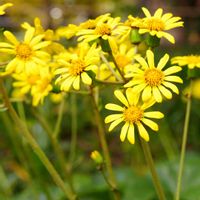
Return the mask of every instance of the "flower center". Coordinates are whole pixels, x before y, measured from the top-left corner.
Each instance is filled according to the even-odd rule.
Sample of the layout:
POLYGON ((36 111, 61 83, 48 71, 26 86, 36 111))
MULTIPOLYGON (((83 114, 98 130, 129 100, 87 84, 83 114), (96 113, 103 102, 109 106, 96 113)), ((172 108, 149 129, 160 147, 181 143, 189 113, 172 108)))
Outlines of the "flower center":
POLYGON ((117 63, 120 68, 123 68, 127 65, 131 63, 131 58, 130 60, 127 56, 120 54, 118 54, 115 58, 117 63))
POLYGON ((145 81, 148 85, 153 86, 158 86, 162 83, 164 76, 163 72, 157 69, 147 69, 144 74, 145 81))
POLYGON ((109 25, 105 24, 100 24, 102 25, 98 25, 95 30, 96 34, 99 35, 103 36, 104 35, 110 35, 111 33, 111 29, 109 25))
POLYGON ((141 120, 143 116, 143 109, 142 111, 139 107, 133 106, 131 106, 126 109, 125 110, 123 114, 124 114, 124 120, 127 122, 135 123, 141 120))
POLYGON ((33 52, 31 48, 28 44, 20 43, 16 48, 16 56, 23 60, 29 60, 31 57, 33 53, 33 52))
POLYGON ((28 77, 28 82, 30 85, 34 85, 35 84, 38 79, 39 81, 40 76, 38 75, 32 75, 28 77))
POLYGON ((83 60, 79 59, 77 60, 72 61, 71 66, 69 72, 71 74, 74 76, 77 76, 81 74, 84 70, 86 66, 85 67, 85 62, 83 60))
POLYGON ((145 27, 150 30, 153 31, 153 30, 158 31, 163 31, 165 29, 165 25, 163 21, 161 19, 152 17, 152 18, 146 20, 145 27))

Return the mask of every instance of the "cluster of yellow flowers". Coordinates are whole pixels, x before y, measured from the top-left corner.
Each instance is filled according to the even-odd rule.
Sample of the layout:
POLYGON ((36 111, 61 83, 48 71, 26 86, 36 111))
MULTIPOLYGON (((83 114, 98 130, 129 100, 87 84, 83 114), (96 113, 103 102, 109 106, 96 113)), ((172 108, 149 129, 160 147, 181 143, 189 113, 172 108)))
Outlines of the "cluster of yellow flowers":
MULTIPOLYGON (((145 8, 141 8, 145 16, 144 18, 135 17, 131 15, 123 23, 119 17, 112 18, 110 14, 105 14, 100 16, 95 19, 90 19, 78 25, 70 24, 64 27, 60 27, 56 30, 44 30, 39 19, 36 18, 33 26, 26 22, 21 25, 25 32, 24 39, 20 40, 15 37, 10 31, 4 31, 4 36, 7 41, 0 42, 0 52, 9 56, 5 68, 1 73, 1 77, 12 76, 13 80, 14 94, 24 99, 32 98, 32 105, 37 106, 53 90, 55 85, 59 86, 60 91, 70 92, 74 90, 88 90, 89 87, 95 87, 95 80, 102 84, 117 83, 123 84, 123 88, 114 91, 114 95, 124 106, 111 103, 106 105, 106 109, 119 112, 106 117, 105 123, 111 123, 109 130, 110 131, 123 121, 125 123, 121 130, 120 139, 124 142, 126 135, 132 145, 135 141, 135 127, 137 127, 140 136, 148 142, 149 136, 143 125, 150 127, 153 131, 158 131, 158 125, 149 118, 161 119, 164 115, 158 111, 147 111, 154 103, 163 101, 163 99, 172 99, 172 91, 178 95, 179 91, 175 83, 182 83, 182 79, 174 74, 180 71, 181 67, 175 65, 168 67, 169 55, 165 54, 159 61, 157 65, 154 61, 154 55, 153 48, 159 45, 160 38, 166 38, 170 43, 175 43, 174 37, 166 31, 174 28, 184 26, 180 17, 175 17, 170 13, 163 14, 162 8, 157 9, 153 15, 145 8), (59 42, 62 37, 75 41, 77 46, 70 47, 66 47, 59 42), (146 44, 146 52, 138 51, 138 44, 146 44)), ((178 63, 179 65, 186 64, 184 57, 173 59, 172 64, 178 63)), ((0 13, 4 14, 4 8, 11 6, 11 4, 7 4, 0 7, 0 13)), ((200 67, 199 57, 197 57, 198 61, 197 67, 200 67)), ((190 68, 195 67, 192 64, 190 68)))

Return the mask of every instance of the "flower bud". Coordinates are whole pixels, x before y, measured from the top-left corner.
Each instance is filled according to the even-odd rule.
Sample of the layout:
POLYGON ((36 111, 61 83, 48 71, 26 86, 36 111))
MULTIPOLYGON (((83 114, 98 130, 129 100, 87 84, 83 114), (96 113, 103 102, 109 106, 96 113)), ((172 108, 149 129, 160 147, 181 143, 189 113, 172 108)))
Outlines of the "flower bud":
POLYGON ((103 162, 103 158, 101 154, 96 150, 92 152, 90 156, 93 161, 97 164, 102 164, 103 162))

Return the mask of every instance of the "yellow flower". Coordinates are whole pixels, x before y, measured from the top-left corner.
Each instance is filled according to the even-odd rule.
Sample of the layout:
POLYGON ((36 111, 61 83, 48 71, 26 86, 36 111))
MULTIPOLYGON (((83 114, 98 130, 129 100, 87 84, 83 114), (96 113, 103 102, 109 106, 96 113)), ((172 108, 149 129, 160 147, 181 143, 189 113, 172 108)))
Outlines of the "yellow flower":
POLYGON ((154 97, 157 102, 162 102, 163 98, 162 96, 167 97, 165 98, 170 99, 172 98, 172 94, 170 90, 168 89, 170 89, 177 94, 179 93, 178 88, 172 83, 171 82, 181 83, 183 82, 181 78, 177 76, 171 75, 179 71, 183 68, 176 66, 172 66, 163 71, 163 69, 168 61, 169 59, 169 55, 165 54, 160 60, 157 66, 155 66, 154 59, 154 55, 152 51, 151 50, 147 50, 146 57, 147 55, 147 63, 144 58, 140 57, 136 57, 135 60, 140 63, 141 67, 142 66, 141 70, 140 68, 135 68, 132 74, 127 75, 127 77, 133 77, 133 79, 128 82, 125 86, 126 87, 133 87, 133 90, 138 93, 142 92, 142 100, 145 101, 149 100, 150 98, 154 97))
POLYGON ((0 6, 0 15, 4 15, 5 13, 5 9, 14 5, 11 3, 7 3, 0 6))
POLYGON ((195 67, 200 68, 200 55, 189 55, 187 56, 178 56, 171 59, 172 64, 178 64, 179 66, 183 66, 187 65, 189 69, 193 69, 195 67))
POLYGON ((13 74, 13 77, 15 80, 13 84, 14 88, 18 88, 18 94, 19 92, 22 96, 25 94, 30 93, 33 99, 32 100, 32 104, 33 106, 37 106, 40 102, 42 103, 45 96, 47 96, 52 89, 51 83, 52 77, 48 67, 40 67, 40 70, 36 72, 28 73, 28 74, 25 72, 18 74, 13 74))
POLYGON ((78 38, 78 42, 79 41, 89 42, 97 39, 100 38, 104 40, 108 40, 109 43, 111 47, 111 49, 116 49, 117 47, 116 38, 122 36, 128 31, 126 30, 130 28, 126 26, 121 24, 120 21, 120 17, 113 18, 106 16, 105 15, 106 21, 103 18, 97 22, 95 29, 83 29, 79 31, 78 31, 77 35, 81 37, 78 38))
POLYGON ((156 10, 153 16, 150 13, 147 9, 143 7, 142 9, 146 17, 142 19, 144 20, 143 27, 140 27, 139 32, 141 34, 147 33, 147 32, 151 35, 160 38, 164 37, 165 38, 170 42, 173 43, 175 43, 175 41, 174 37, 170 34, 165 31, 167 31, 177 27, 181 27, 183 26, 183 22, 182 22, 180 17, 172 17, 174 16, 170 13, 167 13, 163 15, 163 10, 160 8, 156 10))
POLYGON ((87 85, 91 85, 92 84, 92 80, 90 76, 88 75, 88 71, 93 70, 94 70, 98 67, 96 65, 99 61, 99 48, 98 50, 94 44, 90 47, 86 42, 85 44, 81 44, 78 52, 73 54, 71 54, 71 57, 69 61, 62 59, 59 61, 65 66, 59 68, 55 70, 55 75, 59 75, 55 83, 59 83, 61 85, 60 89, 64 91, 68 91, 71 87, 72 85, 75 90, 79 90, 80 88, 80 81, 87 85))
POLYGON ((67 37, 65 38, 69 39, 73 37, 77 35, 76 34, 80 31, 84 29, 95 29, 97 23, 100 22, 102 23, 106 21, 110 18, 110 13, 109 13, 102 15, 94 19, 88 19, 88 20, 83 22, 79 25, 78 26, 73 24, 69 24, 68 26, 61 27, 56 30, 56 34, 60 37, 67 37))
POLYGON ((116 97, 124 106, 121 106, 116 104, 110 103, 105 106, 106 109, 114 111, 121 112, 120 113, 108 115, 105 119, 105 123, 111 123, 110 128, 109 126, 109 131, 112 131, 116 126, 122 122, 126 123, 122 127, 120 135, 120 139, 122 142, 125 140, 126 136, 130 143, 134 144, 135 142, 135 126, 137 127, 139 134, 145 141, 149 141, 149 135, 147 131, 144 127, 143 124, 149 127, 154 131, 158 131, 159 128, 157 124, 153 121, 147 118, 152 118, 159 119, 164 117, 164 116, 161 112, 157 111, 153 111, 145 112, 145 110, 152 106, 155 102, 155 101, 151 99, 150 101, 142 103, 142 104, 139 103, 139 99, 137 94, 133 93, 131 88, 126 89, 126 96, 119 90, 115 90, 114 94, 116 97))
POLYGON ((9 63, 6 68, 6 71, 13 72, 21 73, 21 72, 25 71, 28 73, 39 70, 38 69, 38 67, 45 66, 46 62, 49 58, 49 54, 44 51, 40 50, 42 49, 50 44, 50 42, 46 41, 42 41, 43 36, 45 35, 39 35, 34 37, 35 29, 31 28, 27 30, 25 34, 24 39, 22 42, 18 41, 17 39, 11 32, 7 31, 4 32, 5 37, 7 38, 10 43, 2 42, 0 42, 0 52, 4 52, 15 56, 9 63))
POLYGON ((131 15, 129 15, 127 20, 125 21, 125 25, 126 25, 132 28, 139 28, 143 26, 144 22, 144 20, 143 19, 138 17, 134 17, 131 15))
POLYGON ((36 17, 34 20, 34 26, 31 26, 28 22, 24 22, 21 26, 23 26, 21 27, 27 30, 31 28, 35 28, 35 35, 39 35, 42 34, 44 35, 43 39, 49 41, 53 40, 54 38, 55 40, 55 36, 53 30, 49 29, 48 29, 45 31, 41 24, 41 20, 40 19, 36 17))
POLYGON ((200 89, 199 91, 200 85, 200 79, 195 79, 197 80, 193 80, 192 85, 187 87, 187 88, 184 89, 183 94, 188 95, 189 91, 190 89, 191 91, 192 98, 193 97, 197 99, 200 99, 200 89))
POLYGON ((123 43, 119 45, 118 49, 119 50, 114 53, 114 55, 115 59, 118 66, 118 67, 126 73, 126 72, 130 71, 133 66, 132 67, 134 57, 136 56, 136 47, 130 46, 127 44, 123 43))

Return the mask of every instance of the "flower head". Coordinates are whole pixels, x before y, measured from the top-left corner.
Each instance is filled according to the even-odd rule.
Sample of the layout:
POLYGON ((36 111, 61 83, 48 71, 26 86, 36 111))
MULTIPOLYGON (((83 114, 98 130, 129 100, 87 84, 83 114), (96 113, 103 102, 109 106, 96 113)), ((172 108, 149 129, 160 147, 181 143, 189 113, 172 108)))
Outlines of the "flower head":
POLYGON ((158 102, 162 102, 163 96, 167 98, 167 99, 171 99, 172 95, 171 91, 166 88, 169 88, 174 92, 178 94, 179 92, 177 86, 170 82, 182 83, 182 79, 180 77, 172 75, 173 74, 179 71, 181 71, 181 67, 176 66, 172 66, 163 71, 163 69, 168 61, 169 59, 169 55, 165 54, 160 60, 157 66, 155 66, 154 59, 154 55, 152 51, 151 50, 147 50, 146 57, 147 55, 147 63, 144 58, 140 57, 136 57, 135 60, 143 67, 141 68, 135 68, 133 72, 130 74, 126 76, 129 77, 133 77, 133 79, 128 82, 125 86, 126 87, 133 87, 134 92, 142 93, 142 97, 143 101, 146 101, 153 97, 158 102))
POLYGON ((179 66, 183 66, 187 65, 189 69, 191 69, 196 68, 194 67, 200 68, 200 55, 190 55, 186 56, 179 56, 172 58, 171 62, 173 63, 171 64, 178 64, 179 66))
POLYGON ((0 52, 4 52, 13 55, 14 57, 9 63, 6 68, 6 71, 13 72, 21 73, 21 72, 25 71, 28 73, 38 70, 38 66, 45 66, 46 62, 49 58, 49 54, 44 51, 42 51, 42 49, 50 44, 50 42, 46 41, 42 41, 43 35, 39 35, 34 37, 35 29, 31 28, 26 31, 23 41, 18 41, 16 37, 10 32, 5 30, 4 34, 7 39, 10 43, 2 42, 0 42, 0 52))
POLYGON ((11 76, 14 78, 14 82, 13 85, 16 89, 17 87, 18 93, 22 96, 24 96, 26 94, 30 94, 32 97, 32 104, 33 106, 37 106, 38 104, 43 102, 45 96, 47 96, 52 89, 52 87, 51 83, 52 77, 51 72, 50 72, 48 67, 40 67, 40 70, 35 72, 29 73, 24 72, 19 74, 16 73, 11 76))
POLYGON ((119 101, 124 105, 122 106, 116 104, 110 103, 105 106, 106 109, 114 111, 121 112, 119 113, 111 114, 105 118, 105 123, 111 123, 110 128, 109 126, 109 131, 112 131, 116 126, 122 122, 124 122, 124 124, 121 130, 120 137, 121 141, 123 142, 125 140, 126 136, 130 143, 134 144, 135 142, 135 127, 137 127, 139 134, 145 141, 149 141, 149 135, 147 131, 144 127, 143 125, 145 125, 149 127, 154 131, 158 131, 158 125, 153 121, 147 118, 154 118, 159 119, 164 117, 164 116, 161 112, 157 111, 152 111, 146 112, 145 110, 152 106, 155 102, 155 101, 151 99, 150 101, 142 103, 142 104, 139 103, 139 99, 137 94, 133 93, 131 88, 126 89, 126 96, 119 90, 115 90, 114 94, 119 101))
POLYGON ((167 13, 163 15, 163 10, 160 8, 156 10, 153 16, 150 13, 147 9, 143 7, 142 9, 146 17, 144 18, 143 19, 143 25, 144 26, 140 27, 139 32, 141 34, 148 33, 153 36, 160 38, 164 37, 165 38, 170 42, 173 43, 175 43, 175 41, 174 37, 170 34, 165 31, 167 31, 177 27, 181 27, 183 26, 183 22, 182 22, 180 17, 172 17, 174 16, 170 13, 167 13))
POLYGON ((56 81, 56 85, 58 82, 61 86, 60 89, 66 91, 68 91, 71 87, 72 85, 75 90, 79 90, 80 88, 80 81, 82 80, 83 83, 87 85, 91 85, 92 84, 92 80, 90 76, 88 75, 88 71, 93 70, 95 70, 97 66, 96 65, 99 61, 99 49, 97 49, 94 44, 91 48, 87 43, 80 45, 80 47, 79 51, 71 55, 69 60, 60 59, 60 63, 64 65, 64 67, 61 67, 55 70, 55 75, 59 75, 56 81))
POLYGON ((111 49, 116 49, 117 47, 116 37, 117 38, 121 37, 124 38, 124 36, 122 35, 126 34, 129 27, 124 25, 121 23, 120 22, 120 17, 113 18, 105 15, 105 16, 100 19, 96 24, 95 28, 91 29, 87 28, 88 29, 82 29, 76 34, 79 36, 78 41, 90 42, 99 38, 104 40, 108 40, 111 49))

